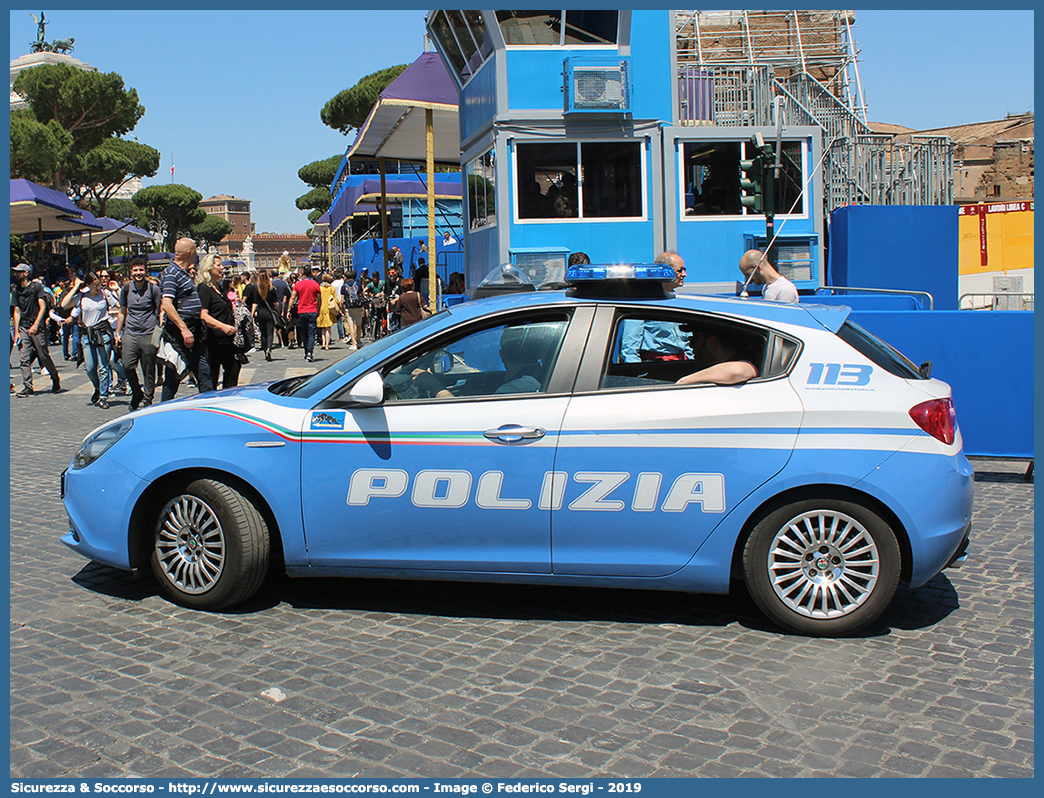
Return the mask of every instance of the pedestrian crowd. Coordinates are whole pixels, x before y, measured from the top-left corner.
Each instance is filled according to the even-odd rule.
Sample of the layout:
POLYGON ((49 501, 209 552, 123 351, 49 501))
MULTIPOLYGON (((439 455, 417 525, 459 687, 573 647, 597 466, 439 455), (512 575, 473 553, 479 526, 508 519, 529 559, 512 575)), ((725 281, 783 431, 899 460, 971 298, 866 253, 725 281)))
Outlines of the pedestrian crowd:
MULTIPOLYGON (((105 266, 49 285, 26 263, 13 267, 11 349, 18 347, 22 389, 10 388, 18 398, 34 396, 34 361, 55 394, 62 390, 58 371, 48 347, 60 344, 64 359, 83 366, 93 387, 92 403, 106 410, 113 396, 130 394, 130 410, 152 405, 159 386, 161 402, 174 399, 182 382, 190 381, 200 393, 237 386, 242 365, 257 351, 271 362, 273 348, 300 349, 305 361, 313 363, 315 346, 328 351, 334 342, 346 343, 350 352, 358 349, 367 337, 374 340, 430 316, 427 263, 421 257, 411 277, 403 277, 403 255, 397 246, 390 249, 386 273, 337 269, 323 274, 319 266, 303 267, 291 274, 287 255, 276 270, 228 276, 219 256, 209 252, 199 263, 195 242, 185 237, 175 244, 174 259, 159 276, 148 276, 145 257, 132 258, 126 279, 105 266)), ((673 341, 671 328, 654 329, 652 321, 630 331, 625 354, 629 362, 655 354, 660 358, 689 358, 688 342, 673 341)), ((763 253, 752 249, 743 255, 739 267, 747 281, 764 286, 763 297, 780 301, 800 301, 792 283, 776 271, 763 253)), ((671 291, 685 281, 685 265, 678 253, 664 253, 656 260, 674 267, 677 280, 668 286, 671 291)), ((449 293, 463 293, 463 275, 454 272, 448 280, 449 293)), ((585 252, 572 253, 568 265, 590 263, 585 252)))
MULTIPOLYGON (((49 283, 29 265, 21 262, 12 269, 11 314, 11 350, 18 349, 22 389, 10 388, 18 399, 35 395, 34 373, 51 381, 51 392, 62 391, 59 373, 49 349, 60 346, 64 360, 84 369, 93 387, 92 404, 107 410, 115 395, 129 395, 130 411, 174 398, 183 382, 191 383, 199 393, 237 386, 242 365, 256 352, 271 362, 273 349, 299 350, 306 362, 314 362, 314 349, 330 350, 334 343, 348 344, 349 353, 364 345, 364 338, 376 339, 428 316, 427 297, 417 292, 414 280, 402 278, 402 254, 390 249, 387 273, 335 269, 324 274, 318 266, 300 268, 293 274, 289 257, 284 255, 277 269, 228 276, 219 256, 209 252, 199 261, 195 243, 187 237, 176 242, 173 259, 160 275, 148 276, 146 257, 132 258, 128 275, 121 278, 112 268, 101 267, 49 283)), ((463 275, 452 277, 463 287, 463 275)))

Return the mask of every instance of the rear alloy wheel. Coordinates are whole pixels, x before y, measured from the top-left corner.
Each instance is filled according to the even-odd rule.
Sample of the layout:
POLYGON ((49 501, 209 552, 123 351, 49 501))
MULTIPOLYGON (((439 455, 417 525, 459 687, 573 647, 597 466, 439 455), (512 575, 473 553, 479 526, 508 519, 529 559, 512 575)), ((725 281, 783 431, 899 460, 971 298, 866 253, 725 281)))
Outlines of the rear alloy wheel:
POLYGON ((185 486, 166 502, 157 519, 151 561, 153 571, 164 594, 177 603, 197 609, 217 610, 245 600, 259 588, 267 572, 269 563, 269 533, 263 518, 250 501, 234 489, 216 480, 198 479, 185 486))
POLYGON ((880 517, 863 507, 849 502, 832 500, 795 502, 772 513, 756 526, 746 544, 743 560, 747 588, 759 608, 772 620, 793 631, 812 636, 838 636, 852 633, 875 620, 889 604, 899 583, 900 551, 894 532, 880 517))

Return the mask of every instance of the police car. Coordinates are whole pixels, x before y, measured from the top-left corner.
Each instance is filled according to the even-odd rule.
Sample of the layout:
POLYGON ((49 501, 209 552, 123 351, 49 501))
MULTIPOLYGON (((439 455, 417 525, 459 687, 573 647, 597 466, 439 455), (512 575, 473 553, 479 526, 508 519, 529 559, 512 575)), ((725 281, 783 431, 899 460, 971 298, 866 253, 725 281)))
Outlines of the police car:
POLYGON ((725 594, 742 584, 768 618, 794 633, 823 636, 850 634, 883 613, 900 581, 916 588, 966 556, 973 500, 973 470, 964 456, 949 387, 849 320, 847 308, 680 294, 664 289, 674 275, 668 266, 589 266, 571 270, 567 290, 518 292, 462 303, 371 344, 312 375, 200 395, 139 410, 91 432, 63 474, 62 489, 70 527, 62 542, 86 557, 120 569, 153 573, 166 597, 186 606, 214 611, 249 599, 276 562, 290 575, 437 579, 654 589, 725 594), (745 373, 730 385, 691 377, 723 362, 738 364, 745 373))

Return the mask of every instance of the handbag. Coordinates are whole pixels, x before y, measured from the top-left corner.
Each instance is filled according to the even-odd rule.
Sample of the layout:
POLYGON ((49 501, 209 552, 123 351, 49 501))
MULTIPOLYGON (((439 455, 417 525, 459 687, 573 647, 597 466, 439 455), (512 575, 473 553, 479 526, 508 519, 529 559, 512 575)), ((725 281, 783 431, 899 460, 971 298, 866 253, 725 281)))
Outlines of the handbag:
POLYGON ((265 300, 274 322, 275 326, 278 330, 282 330, 286 328, 286 321, 282 315, 276 310, 267 296, 265 300))
POLYGON ((107 319, 97 324, 87 328, 87 337, 90 344, 97 345, 104 345, 107 339, 111 339, 112 335, 112 327, 107 319))
POLYGON ((162 323, 157 323, 157 324, 151 334, 150 341, 152 347, 158 350, 163 340, 163 330, 164 328, 162 323))

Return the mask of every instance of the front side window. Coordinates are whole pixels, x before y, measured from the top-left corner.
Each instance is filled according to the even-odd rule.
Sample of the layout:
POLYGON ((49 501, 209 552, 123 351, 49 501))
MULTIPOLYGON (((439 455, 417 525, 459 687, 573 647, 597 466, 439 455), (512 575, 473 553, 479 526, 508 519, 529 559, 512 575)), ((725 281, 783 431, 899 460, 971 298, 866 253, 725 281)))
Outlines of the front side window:
MULTIPOLYGON (((741 205, 740 160, 750 157, 748 142, 727 142, 699 141, 685 143, 682 148, 683 168, 684 217, 742 216, 754 213, 741 205)), ((782 141, 780 178, 776 180, 773 201, 774 216, 789 214, 804 215, 805 207, 802 189, 804 174, 804 149, 801 141, 782 141)))
POLYGON ((640 141, 604 142, 519 143, 516 148, 517 178, 518 219, 639 218, 643 216, 642 148, 640 141))
POLYGON ((492 148, 487 152, 466 164, 466 173, 469 215, 469 229, 477 230, 496 225, 494 152, 492 148))
POLYGON ((512 321, 469 332, 449 341, 444 340, 420 353, 388 368, 384 374, 388 402, 434 399, 471 398, 543 393, 546 389, 568 325, 568 315, 559 313, 536 320, 512 321))

